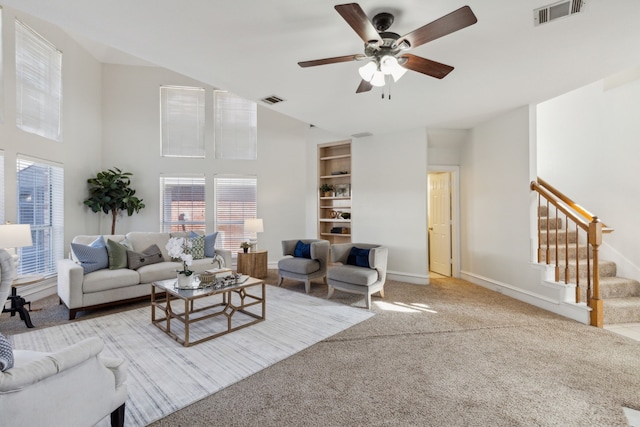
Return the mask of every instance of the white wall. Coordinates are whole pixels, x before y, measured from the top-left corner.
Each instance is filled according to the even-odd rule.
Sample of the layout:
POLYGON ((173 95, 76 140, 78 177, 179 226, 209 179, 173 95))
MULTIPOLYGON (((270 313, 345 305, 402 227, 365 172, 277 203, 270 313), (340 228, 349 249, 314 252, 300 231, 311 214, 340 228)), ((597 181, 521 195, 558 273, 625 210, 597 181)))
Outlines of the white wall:
POLYGON ((358 243, 379 243, 389 247, 388 269, 395 277, 406 281, 424 284, 428 283, 427 266, 427 140, 425 128, 400 132, 353 139, 352 148, 352 204, 353 208, 352 241, 358 243))
POLYGON ((633 78, 621 81, 614 78, 615 84, 605 81, 598 82, 538 105, 538 174, 616 231, 604 236, 601 257, 617 262, 619 276, 630 277, 640 280, 640 228, 637 224, 637 213, 640 208, 640 188, 637 175, 640 147, 638 140, 640 129, 640 79, 637 75, 633 78))
MULTIPOLYGON (((206 159, 166 158, 160 157, 159 89, 161 85, 188 85, 206 88, 206 117, 213 117, 213 88, 162 68, 115 65, 105 65, 103 72, 104 110, 103 123, 103 168, 116 167, 133 173, 132 185, 147 207, 133 216, 120 218, 116 227, 117 234, 132 231, 156 231, 160 229, 159 206, 159 174, 175 174, 186 173, 205 174, 207 186, 207 229, 213 230, 213 179, 216 174, 237 174, 256 175, 258 179, 258 216, 263 218, 265 231, 258 235, 259 248, 269 250, 269 262, 276 262, 281 256, 281 239, 306 237, 308 177, 306 159, 306 138, 308 125, 263 107, 258 106, 258 160, 252 161, 239 160, 233 161, 215 159, 213 149, 213 127, 209 125, 206 132, 206 159)), ((110 218, 102 214, 102 232, 109 231, 110 218)))
POLYGON ((540 275, 530 267, 530 215, 531 193, 529 189, 529 107, 523 107, 471 129, 469 141, 462 150, 461 173, 461 234, 462 238, 461 253, 461 269, 464 278, 499 290, 510 289, 519 292, 538 294, 540 290, 540 275))
POLYGON ((51 25, 5 7, 2 11, 3 43, 4 115, 0 128, 0 148, 5 152, 5 194, 4 207, 6 220, 16 222, 16 156, 20 154, 62 164, 65 172, 65 242, 69 242, 72 236, 97 228, 97 218, 85 214, 82 201, 86 193, 86 179, 101 163, 101 117, 102 111, 101 64, 62 31, 51 25), (62 118, 63 133, 62 142, 56 142, 22 131, 16 127, 15 46, 15 18, 36 30, 63 52, 62 60, 63 80, 63 105, 62 118))

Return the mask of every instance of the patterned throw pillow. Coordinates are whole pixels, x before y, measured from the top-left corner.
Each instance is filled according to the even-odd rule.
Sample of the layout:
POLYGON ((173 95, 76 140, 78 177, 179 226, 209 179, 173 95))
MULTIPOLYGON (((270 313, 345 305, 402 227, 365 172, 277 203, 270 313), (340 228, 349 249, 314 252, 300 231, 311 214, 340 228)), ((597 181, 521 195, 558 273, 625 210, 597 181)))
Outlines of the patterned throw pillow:
POLYGON ((13 350, 11 344, 6 337, 0 334, 0 371, 5 371, 12 368, 14 363, 13 350))
POLYGON ((140 253, 128 250, 127 251, 127 263, 129 269, 136 270, 145 265, 149 265, 157 263, 163 262, 164 260, 163 256, 159 248, 156 244, 153 244, 140 253))
POLYGON ((192 255, 194 260, 201 259, 205 258, 205 236, 198 235, 192 232, 190 239, 192 246, 190 250, 191 255, 192 255))
POLYGON ((101 236, 89 245, 84 245, 76 243, 71 243, 72 250, 77 260, 83 268, 85 274, 102 269, 108 268, 109 264, 109 259, 106 244, 103 237, 101 236))

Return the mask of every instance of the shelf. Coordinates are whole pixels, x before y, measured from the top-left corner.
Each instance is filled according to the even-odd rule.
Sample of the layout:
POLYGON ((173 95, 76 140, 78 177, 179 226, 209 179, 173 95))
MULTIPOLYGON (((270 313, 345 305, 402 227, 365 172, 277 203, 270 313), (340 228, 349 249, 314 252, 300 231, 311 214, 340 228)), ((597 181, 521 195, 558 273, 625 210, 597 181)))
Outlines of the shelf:
POLYGON ((351 176, 350 172, 349 174, 343 174, 329 175, 325 175, 319 177, 322 179, 332 179, 346 177, 351 177, 351 176))
POLYGON ((322 218, 318 221, 322 222, 333 223, 343 223, 347 222, 350 223, 351 221, 351 219, 344 219, 326 218, 322 218))
POLYGON ((351 234, 347 234, 329 233, 321 233, 321 236, 334 236, 347 237, 351 237, 351 234))
POLYGON ((350 197, 320 197, 320 200, 349 200, 352 198, 350 197))
POLYGON ((331 160, 340 159, 350 158, 351 156, 351 154, 343 154, 345 155, 340 155, 321 157, 320 160, 323 161, 327 161, 331 160))
POLYGON ((321 204, 320 209, 329 209, 342 210, 350 210, 351 208, 351 206, 342 206, 326 205, 322 205, 321 204))

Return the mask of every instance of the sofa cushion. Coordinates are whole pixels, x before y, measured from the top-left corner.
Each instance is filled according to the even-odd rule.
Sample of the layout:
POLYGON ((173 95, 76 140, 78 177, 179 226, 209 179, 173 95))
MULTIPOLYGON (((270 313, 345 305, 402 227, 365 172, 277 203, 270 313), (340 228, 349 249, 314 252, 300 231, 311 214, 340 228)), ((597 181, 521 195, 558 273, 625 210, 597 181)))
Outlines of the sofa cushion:
POLYGON ((99 270, 85 275, 82 285, 82 293, 87 294, 109 290, 129 287, 140 283, 140 276, 137 271, 124 268, 122 269, 113 270, 107 269, 99 270))
POLYGON ((164 258, 159 248, 156 244, 152 244, 152 245, 148 247, 142 252, 138 252, 127 250, 127 264, 129 269, 136 270, 143 266, 163 262, 164 258))
POLYGON ((299 257, 306 258, 310 259, 311 257, 310 251, 311 247, 310 243, 306 244, 299 240, 298 241, 294 250, 294 257, 299 257))
POLYGON ((361 267, 350 265, 343 265, 339 266, 333 266, 327 270, 327 280, 333 280, 364 286, 370 286, 378 280, 378 271, 374 269, 361 267))
POLYGON ((158 232, 129 232, 126 236, 131 243, 134 251, 141 252, 145 249, 154 244, 156 244, 160 249, 164 259, 169 259, 168 253, 166 247, 170 237, 170 233, 158 232))
POLYGON ((351 249, 349 254, 347 258, 347 264, 362 267, 370 268, 369 261, 369 257, 370 249, 365 249, 359 248, 354 246, 351 249))
POLYGON ((128 263, 127 260, 127 250, 134 250, 126 238, 122 242, 117 242, 107 238, 107 249, 109 264, 109 269, 114 269, 127 268, 128 263))
POLYGON ((204 246, 204 256, 207 258, 214 258, 216 254, 215 245, 218 232, 216 232, 209 234, 205 235, 204 246))
POLYGON ((316 260, 306 259, 308 258, 292 257, 285 257, 278 262, 278 269, 281 270, 293 273, 306 275, 318 271, 320 268, 320 262, 316 260))
POLYGON ((85 274, 101 269, 105 269, 109 266, 109 262, 106 244, 103 237, 101 235, 89 245, 85 245, 77 243, 71 243, 71 247, 76 259, 83 269, 85 274))
POLYGON ((0 371, 5 371, 12 368, 14 363, 14 359, 13 350, 10 342, 4 335, 0 334, 0 371))
POLYGON ((163 262, 154 264, 142 266, 137 271, 140 277, 140 283, 150 283, 156 281, 177 278, 177 271, 182 269, 182 263, 176 262, 163 262))

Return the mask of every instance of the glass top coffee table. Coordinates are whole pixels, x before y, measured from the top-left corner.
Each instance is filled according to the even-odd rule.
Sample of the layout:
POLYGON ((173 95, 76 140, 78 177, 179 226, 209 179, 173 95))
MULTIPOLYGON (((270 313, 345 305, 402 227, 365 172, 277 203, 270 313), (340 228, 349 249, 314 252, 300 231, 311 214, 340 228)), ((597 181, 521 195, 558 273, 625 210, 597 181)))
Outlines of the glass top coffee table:
POLYGON ((245 276, 243 282, 230 284, 223 287, 211 286, 192 289, 178 289, 176 279, 158 281, 151 284, 151 320, 153 324, 180 343, 186 347, 198 344, 246 327, 252 325, 265 319, 265 305, 266 301, 265 282, 260 279, 245 276), (190 331, 197 325, 198 338, 190 341, 190 331), (256 295, 259 288, 261 290, 260 295, 256 295))

